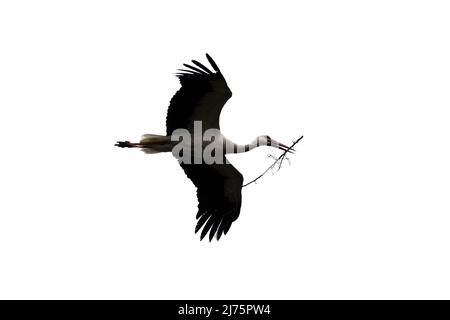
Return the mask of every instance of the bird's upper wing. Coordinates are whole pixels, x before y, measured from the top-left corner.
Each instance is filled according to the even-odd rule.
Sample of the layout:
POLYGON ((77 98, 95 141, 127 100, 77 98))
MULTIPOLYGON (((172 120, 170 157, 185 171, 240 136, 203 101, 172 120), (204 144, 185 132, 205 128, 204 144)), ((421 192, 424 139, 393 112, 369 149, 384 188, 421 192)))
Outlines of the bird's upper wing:
POLYGON ((166 121, 167 135, 171 135, 174 130, 179 128, 183 128, 192 132, 194 121, 202 121, 202 127, 203 131, 212 128, 219 129, 219 121, 220 113, 226 101, 230 98, 232 94, 222 74, 216 64, 210 56, 205 54, 215 73, 211 71, 198 61, 192 60, 193 65, 183 64, 188 69, 180 69, 177 74, 181 83, 181 87, 171 100, 168 110, 166 121))
POLYGON ((223 164, 214 164, 210 165, 204 164, 180 164, 186 174, 192 181, 197 188, 198 208, 197 218, 198 220, 195 230, 196 234, 202 227, 201 238, 202 240, 209 231, 209 240, 211 241, 214 236, 219 240, 222 235, 227 233, 233 221, 237 219, 239 215, 241 206, 241 193, 243 182, 243 177, 239 171, 228 162, 223 164))

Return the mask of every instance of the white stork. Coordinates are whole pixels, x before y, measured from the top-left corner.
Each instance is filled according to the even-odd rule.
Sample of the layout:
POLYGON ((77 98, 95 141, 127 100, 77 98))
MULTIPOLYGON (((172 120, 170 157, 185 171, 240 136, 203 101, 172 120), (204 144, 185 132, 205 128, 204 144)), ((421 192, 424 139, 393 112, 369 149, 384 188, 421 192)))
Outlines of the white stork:
MULTIPOLYGON (((214 71, 213 72, 196 60, 192 60, 193 65, 183 64, 187 69, 179 69, 177 75, 182 86, 173 97, 168 108, 166 123, 166 135, 145 134, 138 144, 127 141, 119 141, 114 145, 123 148, 140 148, 147 153, 171 152, 179 141, 171 136, 178 129, 184 129, 194 134, 194 121, 200 121, 202 125, 202 134, 209 129, 215 129, 220 130, 219 119, 222 108, 232 94, 218 66, 210 56, 205 54, 214 71)), ((227 161, 225 154, 247 152, 259 146, 270 146, 278 148, 286 152, 291 152, 291 148, 272 139, 266 135, 256 137, 251 143, 244 145, 238 145, 222 136, 218 137, 213 141, 222 141, 233 148, 226 148, 224 143, 220 145, 224 147, 222 160, 212 164, 200 163, 201 164, 179 162, 181 166, 189 179, 193 182, 197 189, 198 207, 196 233, 203 227, 200 237, 201 241, 208 233, 210 242, 216 236, 217 240, 229 231, 231 224, 239 217, 241 205, 241 192, 243 185, 243 176, 236 168, 227 161)), ((189 143, 195 148, 195 143, 192 139, 189 143)), ((204 149, 205 145, 203 140, 200 148, 204 149)))

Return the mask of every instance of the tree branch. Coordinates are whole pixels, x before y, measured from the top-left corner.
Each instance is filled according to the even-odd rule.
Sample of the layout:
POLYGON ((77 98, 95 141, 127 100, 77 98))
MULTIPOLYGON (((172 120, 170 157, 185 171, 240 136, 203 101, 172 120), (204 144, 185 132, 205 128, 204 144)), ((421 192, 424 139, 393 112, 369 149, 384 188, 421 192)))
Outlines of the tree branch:
POLYGON ((253 183, 256 183, 256 181, 263 177, 268 171, 274 169, 277 164, 278 164, 278 166, 277 171, 281 169, 282 164, 285 159, 289 162, 289 158, 287 157, 287 153, 291 150, 292 150, 295 145, 304 137, 302 135, 301 137, 294 141, 292 145, 286 150, 277 158, 276 158, 272 155, 268 156, 275 159, 275 161, 261 174, 257 177, 251 181, 243 185, 243 187, 245 187, 253 183))

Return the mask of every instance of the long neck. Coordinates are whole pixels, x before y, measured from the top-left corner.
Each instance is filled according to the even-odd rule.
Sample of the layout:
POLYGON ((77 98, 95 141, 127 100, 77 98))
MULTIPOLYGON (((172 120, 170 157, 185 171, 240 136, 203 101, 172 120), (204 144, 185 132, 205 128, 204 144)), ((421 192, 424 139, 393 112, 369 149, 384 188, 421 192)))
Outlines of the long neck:
POLYGON ((233 150, 229 150, 229 153, 242 153, 247 152, 257 147, 257 141, 255 140, 248 144, 242 145, 234 143, 232 143, 233 147, 233 150))

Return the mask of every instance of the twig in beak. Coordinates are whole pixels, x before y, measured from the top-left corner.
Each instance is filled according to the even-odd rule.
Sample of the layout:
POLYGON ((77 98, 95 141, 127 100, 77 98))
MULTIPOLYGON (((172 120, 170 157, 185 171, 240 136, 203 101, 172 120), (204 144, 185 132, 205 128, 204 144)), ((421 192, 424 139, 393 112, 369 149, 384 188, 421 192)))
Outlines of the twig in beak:
POLYGON ((296 150, 292 148, 304 137, 302 135, 301 137, 294 141, 292 145, 289 147, 284 145, 280 143, 279 145, 279 149, 283 150, 284 152, 277 158, 274 157, 270 155, 270 157, 271 157, 275 158, 275 161, 261 174, 257 177, 251 181, 243 185, 243 187, 245 187, 252 183, 254 183, 262 177, 270 170, 274 168, 277 163, 278 165, 278 170, 280 169, 282 164, 285 158, 288 162, 290 162, 288 156, 287 158, 287 153, 294 153, 295 151, 296 150))

